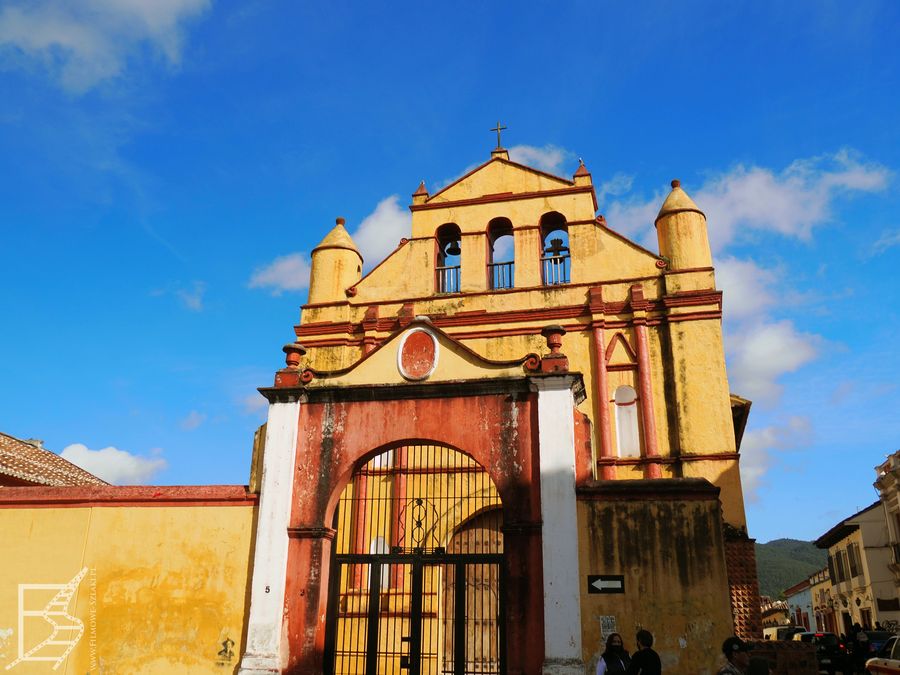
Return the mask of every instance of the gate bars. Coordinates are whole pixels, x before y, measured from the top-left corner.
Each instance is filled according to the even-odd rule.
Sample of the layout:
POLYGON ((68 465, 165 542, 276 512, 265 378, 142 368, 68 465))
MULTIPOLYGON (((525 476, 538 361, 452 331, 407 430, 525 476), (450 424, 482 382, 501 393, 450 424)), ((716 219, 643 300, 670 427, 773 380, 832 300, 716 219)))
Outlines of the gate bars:
POLYGON ((504 575, 501 502, 486 470, 467 455, 442 445, 407 445, 380 453, 358 468, 339 500, 327 619, 325 672, 341 675, 479 673, 505 674, 504 575))

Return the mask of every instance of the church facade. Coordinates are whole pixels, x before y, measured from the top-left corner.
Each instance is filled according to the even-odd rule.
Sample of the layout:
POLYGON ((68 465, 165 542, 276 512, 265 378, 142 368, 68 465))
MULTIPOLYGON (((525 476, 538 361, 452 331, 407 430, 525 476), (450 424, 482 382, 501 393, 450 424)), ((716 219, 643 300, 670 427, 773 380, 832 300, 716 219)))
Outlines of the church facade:
MULTIPOLYGON (((747 534, 739 466, 739 443, 750 405, 728 389, 721 332, 722 294, 716 289, 705 216, 675 180, 655 222, 659 249, 651 252, 617 233, 599 213, 592 177, 583 164, 569 180, 516 163, 498 146, 488 161, 433 195, 422 184, 412 197, 412 231, 384 261, 362 276, 363 259, 341 220, 313 252, 309 299, 273 384, 260 390, 269 402, 268 420, 256 439, 250 489, 208 488, 204 499, 158 497, 180 522, 240 522, 233 536, 218 530, 208 573, 194 587, 210 598, 230 594, 229 610, 197 617, 197 629, 223 649, 182 672, 297 673, 579 673, 592 672, 609 632, 620 632, 631 649, 637 628, 650 629, 667 673, 712 673, 721 641, 732 633, 751 638, 761 633, 753 542, 747 534)), ((24 534, 29 518, 51 526, 46 509, 97 509, 97 499, 142 519, 155 497, 144 493, 117 507, 112 487, 68 499, 49 491, 38 499, 15 487, 0 496, 0 517, 24 534)), ((197 542, 174 530, 167 546, 185 551, 197 542)), ((173 589, 150 584, 145 595, 163 604, 173 589)), ((102 590, 95 609, 102 618, 102 590)))
POLYGON ((630 638, 639 626, 658 631, 660 652, 672 671, 693 672, 733 630, 748 637, 760 631, 752 542, 747 538, 736 445, 749 404, 728 391, 721 334, 721 295, 715 283, 704 215, 675 181, 656 221, 660 252, 654 253, 620 236, 598 215, 593 179, 583 164, 569 181, 513 162, 501 147, 483 165, 431 196, 422 184, 412 198, 412 231, 382 263, 362 277, 362 259, 341 220, 314 251, 309 299, 274 386, 263 391, 270 404, 244 673, 269 672, 279 664, 304 672, 581 672, 595 663, 606 633, 617 629, 630 638))

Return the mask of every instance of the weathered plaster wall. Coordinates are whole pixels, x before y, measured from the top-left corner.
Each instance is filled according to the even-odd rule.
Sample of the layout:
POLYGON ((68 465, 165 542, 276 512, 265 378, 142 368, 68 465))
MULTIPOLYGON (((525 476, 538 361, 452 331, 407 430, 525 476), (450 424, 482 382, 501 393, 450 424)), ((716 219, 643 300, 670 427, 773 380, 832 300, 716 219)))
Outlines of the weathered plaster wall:
MULTIPOLYGON (((5 667, 18 658, 18 596, 20 584, 66 584, 84 568, 88 568, 67 608, 84 624, 84 633, 60 668, 53 672, 53 662, 21 662, 8 671, 12 675, 37 673, 135 675, 235 672, 243 641, 255 500, 244 498, 225 506, 202 501, 165 505, 150 495, 145 503, 61 503, 58 497, 68 489, 62 488, 43 504, 11 506, 5 493, 0 514, 4 553, 0 560, 0 632, 0 666, 5 667)), ((49 624, 41 617, 27 617, 23 634, 26 651, 49 635, 49 624)), ((26 590, 27 609, 41 609, 58 590, 26 590)), ((48 646, 35 655, 60 655, 65 648, 48 646)), ((163 494, 173 488, 139 488, 163 494)), ((127 492, 133 488, 110 488, 104 490, 127 492)), ((10 488, 19 493, 40 488, 10 488)), ((227 488, 236 494, 244 489, 235 486, 227 488)), ((201 493, 209 493, 209 488, 194 488, 201 493)))
POLYGON ((733 630, 717 489, 704 480, 662 480, 652 481, 611 481, 606 484, 592 484, 579 490, 578 515, 581 537, 580 564, 583 578, 581 599, 584 660, 589 669, 596 666, 607 636, 601 633, 601 617, 612 617, 630 652, 635 649, 635 632, 644 627, 655 635, 654 647, 663 661, 663 671, 670 675, 709 675, 716 672, 721 643, 733 630), (587 575, 609 575, 624 574, 624 593, 587 593, 587 575))

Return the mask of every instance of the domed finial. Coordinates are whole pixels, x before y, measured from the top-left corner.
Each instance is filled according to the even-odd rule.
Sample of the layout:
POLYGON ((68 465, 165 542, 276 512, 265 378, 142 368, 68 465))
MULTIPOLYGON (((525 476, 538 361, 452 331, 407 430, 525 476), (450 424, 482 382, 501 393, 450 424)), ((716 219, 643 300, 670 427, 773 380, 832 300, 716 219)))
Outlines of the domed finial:
POLYGON ((674 190, 674 188, 678 188, 682 185, 679 179, 673 179, 671 182, 671 186, 674 190))
POLYGON ((336 220, 336 224, 339 225, 343 226, 345 223, 345 218, 341 217, 337 217, 336 220))

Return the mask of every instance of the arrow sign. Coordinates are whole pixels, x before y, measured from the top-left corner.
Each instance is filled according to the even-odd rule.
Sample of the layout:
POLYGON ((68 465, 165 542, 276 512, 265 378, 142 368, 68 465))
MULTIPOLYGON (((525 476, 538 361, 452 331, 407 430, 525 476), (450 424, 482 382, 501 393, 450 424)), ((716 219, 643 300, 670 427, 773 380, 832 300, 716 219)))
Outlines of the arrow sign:
POLYGON ((588 594, 607 593, 624 593, 624 575, 587 575, 588 594))

